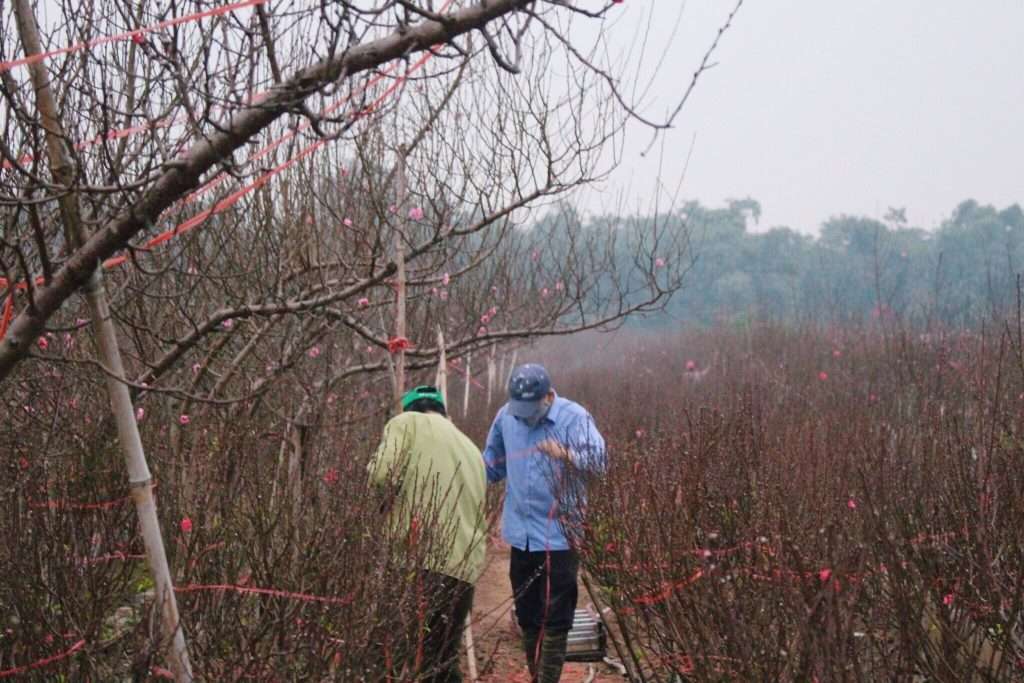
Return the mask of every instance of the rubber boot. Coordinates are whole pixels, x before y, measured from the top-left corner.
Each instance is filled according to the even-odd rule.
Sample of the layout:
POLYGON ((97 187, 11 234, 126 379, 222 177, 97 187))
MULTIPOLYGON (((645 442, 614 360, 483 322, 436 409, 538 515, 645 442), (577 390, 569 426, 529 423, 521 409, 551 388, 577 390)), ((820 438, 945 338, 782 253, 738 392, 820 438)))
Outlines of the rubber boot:
POLYGON ((523 629, 522 636, 523 647, 525 654, 529 671, 531 676, 531 681, 536 681, 537 669, 540 654, 537 647, 539 635, 538 631, 533 630, 523 629))
POLYGON ((563 667, 566 657, 568 632, 545 632, 541 648, 541 656, 539 670, 537 674, 537 683, 559 683, 563 667))

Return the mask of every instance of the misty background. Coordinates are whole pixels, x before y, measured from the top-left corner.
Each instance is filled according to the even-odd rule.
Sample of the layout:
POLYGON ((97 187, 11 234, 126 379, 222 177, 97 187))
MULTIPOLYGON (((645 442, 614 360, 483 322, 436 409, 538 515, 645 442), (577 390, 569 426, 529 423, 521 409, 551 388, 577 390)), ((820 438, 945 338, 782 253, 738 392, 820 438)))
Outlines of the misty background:
MULTIPOLYGON (((713 207, 725 207, 728 199, 751 197, 760 203, 761 214, 753 232, 781 225, 802 233, 816 233, 830 217, 846 214, 882 220, 890 207, 905 208, 909 226, 936 230, 965 198, 1004 208, 1021 200, 1020 166, 1024 153, 1020 116, 1024 106, 1024 40, 1024 3, 1012 0, 974 2, 909 0, 848 2, 800 0, 745 1, 723 38, 676 124, 646 157, 639 156, 650 140, 650 132, 635 126, 622 153, 622 163, 605 185, 577 199, 584 211, 598 213, 652 208, 660 186, 662 209, 674 194, 678 201, 696 200, 713 207)), ((609 52, 645 48, 650 55, 664 55, 659 71, 653 58, 634 79, 643 113, 662 119, 689 82, 713 36, 736 4, 720 0, 677 0, 650 2, 626 0, 609 21, 609 52)))

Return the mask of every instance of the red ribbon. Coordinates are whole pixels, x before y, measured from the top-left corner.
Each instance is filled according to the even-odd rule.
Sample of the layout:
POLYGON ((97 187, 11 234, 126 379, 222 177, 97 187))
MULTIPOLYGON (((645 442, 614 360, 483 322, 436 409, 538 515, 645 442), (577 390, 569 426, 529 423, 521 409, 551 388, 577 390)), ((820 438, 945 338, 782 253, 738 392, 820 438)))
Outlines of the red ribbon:
POLYGON ((127 40, 137 40, 135 36, 142 36, 146 33, 156 31, 205 18, 229 13, 247 7, 264 4, 267 0, 244 0, 244 1, 197 13, 164 21, 150 26, 123 33, 98 38, 59 49, 0 63, 0 73, 22 66, 43 61, 52 57, 88 49, 109 43, 127 40))
POLYGON ((5 336, 13 315, 14 293, 13 291, 8 294, 5 302, 2 315, 0 318, 0 340, 2 340, 5 336))
POLYGON ((413 347, 413 345, 406 337, 393 337, 388 339, 387 346, 388 351, 393 355, 409 349, 413 347))
POLYGON ((85 646, 85 640, 83 639, 74 644, 65 652, 42 659, 30 664, 1 671, 0 672, 0 678, 5 678, 14 676, 25 673, 31 670, 38 669, 65 658, 69 657, 80 650, 85 646))
MULTIPOLYGON (((252 191, 264 185, 275 175, 290 167, 328 143, 327 138, 315 142, 287 161, 269 170, 250 183, 218 202, 212 207, 159 234, 144 245, 146 249, 156 247, 190 230, 200 226, 213 216, 227 210, 252 191)), ((226 13, 242 7, 263 4, 267 0, 248 0, 236 4, 173 19, 154 26, 73 46, 13 61, 0 62, 0 72, 32 61, 98 44, 120 40, 130 40, 133 35, 186 23, 207 16, 226 13)), ((437 54, 434 46, 428 50, 404 73, 397 77, 389 87, 363 110, 354 113, 351 118, 359 119, 371 113, 415 72, 423 68, 429 60, 437 54)), ((289 132, 260 151, 253 158, 261 157, 312 124, 306 122, 295 131, 289 132)), ((185 204, 224 180, 226 176, 222 173, 184 199, 185 204)), ((382 71, 358 90, 365 90, 381 81, 397 66, 397 62, 382 71)), ((112 257, 103 261, 103 267, 109 269, 119 266, 129 260, 126 255, 112 257)), ((321 112, 326 115, 339 109, 349 99, 346 95, 321 112)), ((444 12, 454 0, 446 0, 438 11, 444 12)), ((0 289, 11 286, 6 279, 0 277, 0 289)), ((0 340, 6 334, 7 325, 0 325, 0 340)), ((18 290, 28 289, 25 282, 13 286, 18 290)), ((36 278, 36 284, 43 284, 43 278, 36 278)), ((13 301, 8 301, 6 307, 13 307, 13 301)))
POLYGON ((317 602, 326 604, 347 605, 354 601, 354 593, 346 596, 321 596, 290 592, 276 589, 240 586, 232 584, 218 584, 208 585, 190 584, 188 585, 174 587, 176 592, 184 593, 206 591, 222 591, 227 592, 231 591, 246 594, 267 595, 273 597, 279 597, 309 602, 317 602))

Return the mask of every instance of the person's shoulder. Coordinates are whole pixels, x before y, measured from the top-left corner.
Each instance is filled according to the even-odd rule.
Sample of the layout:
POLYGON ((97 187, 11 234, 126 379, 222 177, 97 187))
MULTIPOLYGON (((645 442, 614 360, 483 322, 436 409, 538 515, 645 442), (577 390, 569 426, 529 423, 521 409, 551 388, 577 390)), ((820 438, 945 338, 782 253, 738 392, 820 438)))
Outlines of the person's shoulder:
POLYGON ((558 395, 555 399, 555 404, 559 410, 559 414, 574 417, 584 416, 589 417, 590 413, 584 406, 570 399, 558 395))
POLYGON ((422 413, 412 412, 404 412, 396 415, 389 419, 385 426, 385 429, 400 429, 407 428, 415 424, 418 420, 417 416, 422 416, 422 413))

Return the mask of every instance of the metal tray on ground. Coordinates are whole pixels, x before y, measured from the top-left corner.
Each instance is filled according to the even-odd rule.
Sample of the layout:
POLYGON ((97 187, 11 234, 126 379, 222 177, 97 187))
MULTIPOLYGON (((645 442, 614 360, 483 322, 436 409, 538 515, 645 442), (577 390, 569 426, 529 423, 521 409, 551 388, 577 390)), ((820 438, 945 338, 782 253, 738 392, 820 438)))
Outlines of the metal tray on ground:
POLYGON ((566 661, 575 662, 601 662, 607 654, 607 638, 604 625, 598 616, 585 609, 577 609, 574 614, 574 622, 568 636, 566 661))

